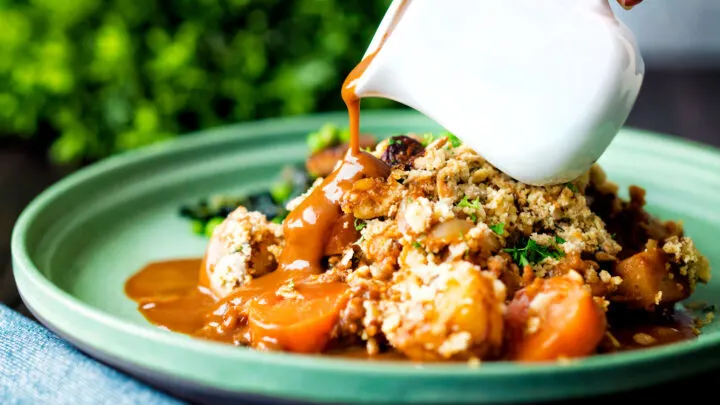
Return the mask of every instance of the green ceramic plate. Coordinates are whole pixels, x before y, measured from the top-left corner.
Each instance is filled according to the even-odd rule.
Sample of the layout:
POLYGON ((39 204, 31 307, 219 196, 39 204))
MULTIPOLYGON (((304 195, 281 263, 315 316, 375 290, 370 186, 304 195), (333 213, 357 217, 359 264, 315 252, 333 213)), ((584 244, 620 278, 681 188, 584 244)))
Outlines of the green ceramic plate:
MULTIPOLYGON (((710 324, 698 340, 639 352, 592 357, 569 365, 525 366, 507 363, 487 363, 476 369, 463 365, 423 365, 376 363, 277 353, 264 353, 198 340, 149 326, 122 292, 124 281, 148 261, 182 257, 197 257, 203 253, 205 240, 191 233, 187 222, 176 215, 179 205, 213 193, 246 191, 265 187, 285 163, 302 161, 306 154, 304 135, 327 121, 346 124, 344 113, 247 123, 220 129, 108 159, 85 169, 51 187, 28 206, 17 223, 12 242, 16 281, 28 306, 50 328, 89 353, 135 375, 175 391, 219 399, 271 398, 298 401, 377 403, 465 403, 545 400, 613 392, 661 382, 709 369, 720 352, 720 328, 710 324)), ((720 227, 720 151, 654 134, 627 129, 621 133, 601 160, 611 177, 624 187, 634 182, 647 188, 649 209, 664 218, 684 219, 687 230, 713 263, 720 263, 720 250, 715 247, 720 227)), ((410 130, 439 130, 432 122, 412 111, 363 113, 363 130, 383 136, 410 130)), ((695 298, 720 305, 720 280, 716 277, 710 285, 700 288, 695 298)))

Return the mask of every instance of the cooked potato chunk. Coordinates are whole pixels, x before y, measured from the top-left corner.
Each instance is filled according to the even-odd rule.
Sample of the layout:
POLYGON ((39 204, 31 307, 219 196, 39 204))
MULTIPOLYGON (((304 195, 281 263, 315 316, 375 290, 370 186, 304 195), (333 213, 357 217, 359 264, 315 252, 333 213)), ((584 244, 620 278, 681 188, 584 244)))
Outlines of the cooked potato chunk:
POLYGON ((418 266, 401 270, 403 280, 396 283, 380 306, 385 315, 382 330, 390 343, 409 358, 417 360, 430 360, 484 358, 496 356, 502 344, 505 288, 491 273, 483 271, 471 263, 460 261, 435 265, 418 266))
POLYGON ((253 277, 257 277, 275 270, 277 263, 277 259, 282 249, 282 229, 281 225, 269 222, 263 214, 256 212, 249 212, 245 207, 239 207, 228 216, 214 231, 207 250, 204 263, 208 286, 217 297, 224 297, 253 277))
POLYGON ((619 287, 618 294, 615 300, 624 302, 630 306, 641 307, 651 310, 658 306, 666 306, 675 303, 688 297, 690 292, 686 280, 672 272, 667 256, 660 248, 652 248, 636 254, 622 261, 616 266, 615 271, 623 280, 619 287))

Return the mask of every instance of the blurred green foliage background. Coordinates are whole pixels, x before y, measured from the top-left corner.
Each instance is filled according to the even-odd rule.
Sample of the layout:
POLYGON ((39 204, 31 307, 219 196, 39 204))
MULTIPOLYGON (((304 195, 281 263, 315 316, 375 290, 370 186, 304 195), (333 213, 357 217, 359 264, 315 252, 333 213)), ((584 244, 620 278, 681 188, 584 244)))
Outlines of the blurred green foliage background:
MULTIPOLYGON (((171 138, 192 131, 245 120, 344 108, 340 96, 340 86, 345 76, 361 58, 390 0, 0 0, 0 137, 16 137, 40 140, 47 145, 50 158, 57 163, 76 163, 96 160, 112 154, 171 138)), ((388 107, 390 102, 369 99, 364 108, 388 107)))

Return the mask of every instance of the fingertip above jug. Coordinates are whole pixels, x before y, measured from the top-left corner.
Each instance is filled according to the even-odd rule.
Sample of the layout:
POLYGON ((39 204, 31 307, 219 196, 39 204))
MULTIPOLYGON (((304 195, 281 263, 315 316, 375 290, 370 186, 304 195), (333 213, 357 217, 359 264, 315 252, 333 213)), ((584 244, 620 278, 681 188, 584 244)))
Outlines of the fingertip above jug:
POLYGON ((509 2, 490 0, 393 0, 367 50, 365 71, 352 83, 357 97, 381 97, 397 101, 422 113, 453 133, 500 170, 523 183, 541 185, 567 182, 585 173, 604 152, 629 116, 641 87, 645 67, 633 34, 614 14, 607 0, 516 0, 509 2))

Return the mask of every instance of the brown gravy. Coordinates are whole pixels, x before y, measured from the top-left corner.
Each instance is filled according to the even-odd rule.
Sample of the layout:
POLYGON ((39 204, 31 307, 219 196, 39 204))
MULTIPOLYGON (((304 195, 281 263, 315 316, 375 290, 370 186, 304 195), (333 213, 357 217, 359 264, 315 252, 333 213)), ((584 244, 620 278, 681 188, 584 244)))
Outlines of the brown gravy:
POLYGON ((302 272, 295 273, 288 270, 278 270, 255 280, 231 295, 221 300, 216 299, 208 289, 200 285, 199 270, 203 259, 179 259, 152 263, 142 269, 128 280, 125 286, 127 296, 138 303, 138 309, 149 322, 164 329, 207 339, 238 345, 250 345, 259 349, 283 349, 298 352, 317 352, 322 351, 336 322, 336 315, 345 303, 346 284, 336 282, 317 282, 309 278, 304 278, 302 272), (298 298, 286 298, 275 294, 276 289, 291 280, 297 281, 293 290, 298 298), (248 320, 248 313, 252 314, 248 320))
POLYGON ((628 312, 624 311, 616 311, 608 314, 609 326, 608 331, 610 335, 601 345, 600 352, 616 352, 642 349, 670 344, 688 340, 695 338, 697 329, 694 317, 688 311, 682 310, 673 311, 659 314, 637 311, 628 312))
POLYGON ((138 309, 149 322, 164 329, 187 334, 194 334, 204 326, 206 312, 215 305, 216 300, 209 291, 198 284, 198 278, 201 259, 179 259, 175 260, 151 263, 127 280, 125 287, 125 294, 138 304, 138 309))
MULTIPOLYGON (((284 272, 279 271, 256 280, 265 280, 223 300, 215 299, 210 291, 199 284, 199 270, 202 259, 179 259, 151 263, 128 280, 125 287, 126 294, 138 304, 138 309, 149 322, 164 329, 197 337, 237 345, 250 345, 259 349, 283 348, 298 352, 312 352, 340 358, 363 359, 371 361, 408 361, 404 355, 391 351, 370 356, 362 346, 324 350, 328 335, 302 334, 303 329, 329 331, 336 320, 331 316, 324 318, 318 317, 304 321, 314 323, 311 328, 289 328, 291 335, 283 336, 264 329, 267 325, 255 325, 237 317, 243 312, 234 310, 243 302, 269 291, 286 280, 284 272), (264 336, 259 342, 252 341, 252 334, 264 336)), ((609 313, 610 332, 615 340, 607 339, 598 350, 602 353, 636 350, 669 344, 696 338, 694 318, 684 311, 675 311, 662 316, 654 316, 642 313, 609 313)), ((315 283, 308 281, 298 283, 295 287, 311 301, 325 303, 335 297, 335 305, 345 304, 342 300, 343 283, 315 283)), ((279 312, 296 322, 306 314, 315 312, 298 310, 297 302, 290 300, 285 301, 271 298, 269 304, 279 305, 279 312)))

